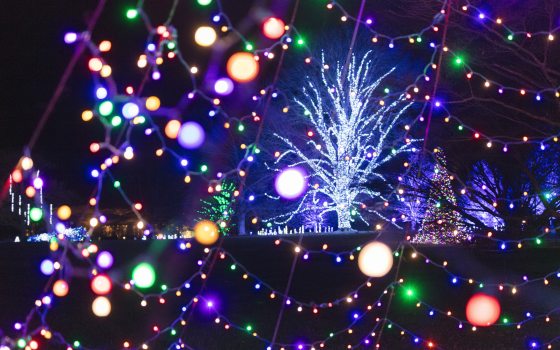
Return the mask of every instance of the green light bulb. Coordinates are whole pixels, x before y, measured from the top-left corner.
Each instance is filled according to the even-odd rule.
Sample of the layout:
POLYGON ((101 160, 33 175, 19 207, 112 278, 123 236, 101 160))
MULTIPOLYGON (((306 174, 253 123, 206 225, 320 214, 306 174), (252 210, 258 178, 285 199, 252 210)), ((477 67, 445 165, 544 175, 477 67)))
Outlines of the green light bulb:
POLYGON ((155 269, 148 263, 144 262, 139 264, 133 269, 132 274, 132 279, 136 287, 144 289, 145 288, 149 288, 153 286, 155 282, 156 278, 155 269))
POLYGON ((128 9, 126 12, 126 17, 129 19, 133 19, 137 18, 138 14, 138 10, 133 8, 132 9, 128 9))
POLYGON ((99 112, 99 114, 103 116, 107 116, 113 112, 113 103, 110 101, 105 101, 101 103, 100 103, 98 108, 99 112))
POLYGON ((111 122, 112 126, 116 127, 120 125, 121 125, 122 121, 121 117, 119 116, 114 116, 113 118, 112 116, 111 122))
POLYGON ((207 6, 211 4, 212 2, 212 0, 197 0, 197 3, 202 6, 207 6))
POLYGON ((461 55, 455 55, 452 61, 454 66, 458 67, 462 67, 465 63, 465 58, 461 55))
POLYGON ((37 208, 35 207, 31 209, 30 208, 29 215, 30 219, 35 222, 37 222, 41 220, 43 216, 43 212, 41 208, 37 208))

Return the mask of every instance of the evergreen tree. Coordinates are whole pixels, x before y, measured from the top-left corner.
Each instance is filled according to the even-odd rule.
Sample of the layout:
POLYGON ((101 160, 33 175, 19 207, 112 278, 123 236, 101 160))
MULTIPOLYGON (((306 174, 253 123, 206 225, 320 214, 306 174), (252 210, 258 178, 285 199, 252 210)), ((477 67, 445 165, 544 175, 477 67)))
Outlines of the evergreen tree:
POLYGON ((461 222, 461 217, 458 211, 456 210, 457 200, 452 190, 450 176, 446 166, 446 161, 444 153, 439 147, 434 150, 435 164, 426 211, 422 223, 420 231, 412 240, 413 243, 448 244, 461 243, 467 240, 468 237, 461 222))
POLYGON ((216 223, 218 225, 220 233, 225 235, 230 234, 236 223, 232 219, 235 215, 234 198, 235 185, 230 181, 224 181, 221 185, 220 190, 215 192, 216 193, 206 200, 201 200, 202 205, 198 213, 200 216, 199 220, 209 220, 216 223))

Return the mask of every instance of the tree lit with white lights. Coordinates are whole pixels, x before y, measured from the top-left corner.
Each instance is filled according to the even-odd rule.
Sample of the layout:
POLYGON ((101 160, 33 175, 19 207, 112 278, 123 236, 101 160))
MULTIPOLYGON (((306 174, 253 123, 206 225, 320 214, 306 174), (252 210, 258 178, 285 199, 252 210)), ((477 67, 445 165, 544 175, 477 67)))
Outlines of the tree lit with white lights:
POLYGON ((309 211, 308 201, 321 205, 320 215, 336 212, 339 230, 351 229, 351 225, 354 220, 353 214, 362 219, 357 209, 365 205, 364 201, 371 200, 386 201, 386 192, 369 185, 374 182, 387 183, 387 176, 381 171, 382 166, 392 161, 401 153, 413 151, 414 140, 404 139, 398 129, 411 105, 403 95, 381 97, 381 85, 392 74, 396 74, 396 67, 382 70, 375 63, 374 55, 371 51, 363 55, 353 54, 346 67, 344 61, 331 62, 325 54, 321 54, 321 68, 308 74, 302 89, 293 92, 295 107, 289 117, 297 123, 303 121, 308 127, 308 141, 301 144, 279 132, 273 134, 287 150, 277 153, 274 167, 277 171, 281 165, 305 167, 309 174, 309 188, 301 198, 296 209, 273 218, 276 223, 286 223, 298 214, 309 211))

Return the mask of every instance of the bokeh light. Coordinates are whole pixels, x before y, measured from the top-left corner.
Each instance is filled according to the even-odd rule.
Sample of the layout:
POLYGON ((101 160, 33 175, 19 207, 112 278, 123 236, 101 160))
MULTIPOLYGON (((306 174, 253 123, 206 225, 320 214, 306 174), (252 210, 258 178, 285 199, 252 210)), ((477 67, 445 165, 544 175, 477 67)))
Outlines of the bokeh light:
POLYGON ((147 110, 151 111, 155 111, 159 109, 161 103, 159 98, 155 96, 151 96, 147 98, 145 104, 147 110))
POLYGON ((132 9, 127 9, 126 13, 126 17, 129 19, 135 19, 138 15, 138 11, 137 9, 131 8, 132 9))
POLYGON ((139 288, 143 289, 152 287, 155 283, 156 277, 155 271, 151 264, 144 262, 139 264, 133 269, 132 274, 132 280, 134 281, 134 285, 139 288))
POLYGON ((92 310, 95 316, 100 317, 107 317, 111 312, 111 304, 108 298, 102 296, 98 296, 100 297, 95 298, 92 304, 92 310))
POLYGON ((166 125, 164 131, 165 135, 169 138, 171 139, 175 139, 178 137, 180 128, 181 128, 181 124, 180 121, 176 120, 170 120, 166 125))
POLYGON ((381 277, 386 275, 391 270, 393 263, 393 255, 391 250, 385 243, 375 241, 367 244, 361 250, 358 259, 358 265, 361 272, 367 276, 372 277, 381 277))
POLYGON ((49 259, 46 259, 42 261, 40 265, 40 269, 43 274, 49 276, 50 274, 51 276, 54 271, 54 266, 53 262, 49 259))
POLYGON ((211 46, 216 41, 217 37, 216 31, 212 27, 206 26, 201 26, 195 31, 195 35, 194 38, 196 43, 201 46, 206 47, 211 46))
POLYGON ((110 292, 112 288, 112 284, 111 280, 108 276, 103 274, 100 274, 96 276, 91 280, 91 284, 90 286, 93 292, 98 295, 105 295, 109 293, 110 292))
POLYGON ((117 115, 118 116, 113 116, 111 119, 111 124, 112 126, 117 127, 122 124, 122 119, 121 117, 117 115))
POLYGON ((195 149, 199 147, 203 144, 205 139, 205 135, 204 130, 201 125, 195 122, 191 121, 183 124, 180 129, 178 135, 178 141, 181 146, 187 149, 195 149))
POLYGON ((90 218, 89 223, 91 227, 95 227, 98 226, 99 222, 99 220, 97 218, 93 217, 94 218, 90 218))
POLYGON ((113 265, 114 259, 111 253, 107 251, 103 251, 98 254, 97 259, 97 265, 102 268, 104 269, 108 269, 113 265))
POLYGON ((44 184, 43 180, 39 177, 36 177, 33 181, 33 187, 36 189, 40 189, 42 188, 44 184))
POLYGON ((100 72, 100 76, 105 78, 110 76, 112 74, 112 70, 111 66, 107 65, 103 65, 103 66, 100 72))
POLYGON ((93 116, 94 116, 92 111, 90 110, 84 110, 81 115, 82 119, 84 122, 88 122, 88 121, 92 120, 93 116))
POLYGON ((32 198, 34 197, 36 193, 36 189, 32 186, 28 186, 25 190, 25 195, 30 198, 32 198))
POLYGON ((12 172, 11 176, 14 183, 18 183, 22 182, 23 178, 23 175, 21 171, 22 170, 16 169, 12 172))
POLYGON ((63 297, 67 295, 69 291, 69 287, 67 282, 63 280, 57 280, 53 285, 53 294, 59 297, 63 297))
POLYGON ((97 98, 99 99, 103 99, 107 97, 108 93, 107 89, 103 87, 98 87, 95 93, 97 98))
POLYGON ((224 77, 217 80, 216 81, 214 85, 214 89, 217 94, 222 95, 228 95, 232 93, 234 88, 234 84, 233 84, 232 80, 226 77, 224 77))
POLYGON ((111 50, 112 44, 111 42, 107 40, 102 40, 104 41, 100 42, 99 47, 100 52, 107 52, 111 50))
POLYGON ((35 208, 31 208, 29 212, 29 217, 32 221, 36 222, 40 221, 43 217, 43 212, 41 208, 33 207, 35 208))
POLYGON ((71 216, 71 208, 67 205, 63 205, 59 207, 57 211, 57 215, 60 220, 68 220, 71 216))
POLYGON ((104 101, 100 103, 98 109, 100 115, 102 116, 106 116, 110 115, 113 111, 113 103, 110 101, 104 101))
POLYGON ((216 242, 219 237, 219 233, 217 225, 211 221, 207 220, 204 220, 197 223, 194 227, 194 236, 197 241, 201 244, 206 245, 210 245, 216 242))
POLYGON ((139 113, 139 109, 138 105, 132 102, 127 102, 122 108, 122 112, 123 116, 127 119, 131 119, 138 115, 139 113))
POLYGON ((268 17, 263 23, 262 29, 265 36, 270 39, 277 39, 283 36, 285 32, 285 23, 280 19, 273 17, 268 17))
POLYGON ((71 44, 77 41, 78 36, 77 33, 73 32, 67 32, 64 36, 64 42, 67 44, 71 44))
POLYGON ((496 298, 492 296, 481 293, 477 293, 470 298, 466 306, 466 313, 467 319, 472 325, 485 327, 494 324, 499 319, 501 310, 500 304, 496 298))
POLYGON ((259 64, 254 58, 252 54, 245 52, 239 52, 234 54, 228 59, 227 64, 227 71, 229 76, 234 80, 241 83, 252 81, 257 75, 259 71, 259 64))
POLYGON ((307 181, 306 177, 307 175, 302 169, 295 167, 285 169, 278 174, 275 181, 275 188, 277 193, 282 197, 288 199, 294 199, 300 197, 305 191, 307 187, 307 181))
POLYGON ((99 72, 102 68, 103 64, 101 60, 99 58, 95 57, 93 58, 91 58, 88 63, 88 67, 91 71, 95 72, 99 72))
POLYGON ((33 160, 29 157, 23 157, 21 160, 21 166, 24 171, 30 170, 33 166, 33 160))

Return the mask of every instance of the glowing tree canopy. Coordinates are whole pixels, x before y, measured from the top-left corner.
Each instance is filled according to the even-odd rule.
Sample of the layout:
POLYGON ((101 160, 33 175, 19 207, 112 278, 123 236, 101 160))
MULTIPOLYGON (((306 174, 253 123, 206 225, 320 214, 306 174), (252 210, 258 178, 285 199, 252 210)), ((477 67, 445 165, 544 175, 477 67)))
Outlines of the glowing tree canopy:
POLYGON ((395 69, 394 67, 380 74, 372 59, 374 54, 370 51, 360 57, 353 53, 346 70, 343 61, 327 62, 322 52, 320 71, 307 75, 300 91, 294 91, 293 101, 296 105, 296 114, 291 116, 293 123, 304 123, 307 130, 298 127, 298 132, 307 132, 308 142, 297 141, 304 135, 288 137, 279 133, 273 134, 287 150, 279 154, 275 162, 274 170, 280 171, 288 167, 304 167, 308 174, 308 188, 306 193, 299 198, 296 209, 273 218, 276 223, 285 224, 295 216, 317 208, 317 204, 321 206, 320 216, 333 211, 337 213, 339 230, 351 229, 352 213, 362 218, 356 209, 364 200, 375 199, 385 200, 382 190, 373 189, 371 185, 374 181, 386 183, 386 178, 382 173, 380 167, 404 152, 413 151, 412 140, 397 142, 398 127, 402 117, 411 105, 403 95, 384 99, 376 96, 376 90, 380 85, 395 69), (308 202, 316 204, 309 207, 308 202))
POLYGON ((426 212, 423 219, 420 231, 413 239, 413 243, 447 244, 460 243, 466 241, 468 237, 461 222, 461 217, 459 213, 456 209, 457 201, 452 189, 450 176, 446 166, 446 160, 442 150, 439 148, 434 149, 435 164, 432 181, 426 212))

